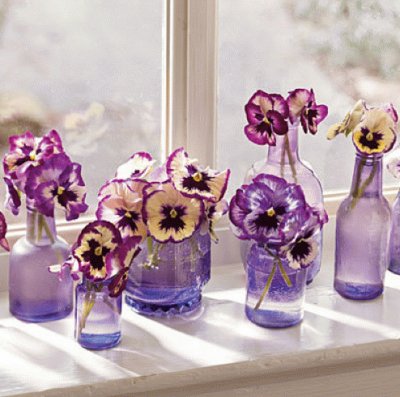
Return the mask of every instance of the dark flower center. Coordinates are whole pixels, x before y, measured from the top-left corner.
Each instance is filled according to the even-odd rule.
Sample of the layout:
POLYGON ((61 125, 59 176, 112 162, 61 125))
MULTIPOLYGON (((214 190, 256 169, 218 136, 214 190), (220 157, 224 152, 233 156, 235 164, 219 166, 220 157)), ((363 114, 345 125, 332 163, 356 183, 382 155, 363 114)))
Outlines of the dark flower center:
POLYGON ((190 170, 188 166, 188 171, 189 171, 191 175, 183 178, 182 186, 189 191, 196 190, 203 192, 210 192, 210 188, 208 184, 208 182, 212 179, 205 173, 197 170, 193 167, 192 166, 190 170))
POLYGON ((171 206, 167 205, 162 207, 162 211, 163 219, 159 223, 160 228, 167 231, 172 229, 178 231, 185 228, 185 222, 181 219, 185 214, 185 208, 182 206, 171 206))
POLYGON ((361 129, 362 135, 359 140, 359 142, 362 146, 367 147, 370 149, 377 149, 379 146, 379 144, 383 137, 381 133, 377 132, 370 132, 368 128, 362 127, 361 129))
POLYGON ((122 208, 121 208, 117 210, 117 214, 120 216, 120 220, 116 223, 116 226, 121 229, 130 228, 135 233, 138 229, 137 223, 141 218, 140 214, 135 211, 128 211, 122 208))
POLYGON ((73 191, 69 190, 62 186, 58 186, 53 192, 53 195, 56 196, 58 201, 61 206, 66 207, 69 202, 74 202, 78 199, 77 195, 73 191))
POLYGON ((257 229, 263 228, 270 229, 276 229, 278 225, 279 221, 276 212, 273 207, 269 208, 269 209, 262 213, 256 218, 255 223, 257 229))
POLYGON ((110 249, 99 244, 99 242, 93 239, 88 241, 89 250, 83 253, 83 259, 91 264, 91 268, 92 267, 97 270, 101 270, 105 265, 105 257, 110 251, 110 249))
POLYGON ((300 261, 306 258, 311 252, 311 245, 306 241, 302 239, 297 241, 296 242, 291 250, 291 254, 294 260, 299 261, 300 261))

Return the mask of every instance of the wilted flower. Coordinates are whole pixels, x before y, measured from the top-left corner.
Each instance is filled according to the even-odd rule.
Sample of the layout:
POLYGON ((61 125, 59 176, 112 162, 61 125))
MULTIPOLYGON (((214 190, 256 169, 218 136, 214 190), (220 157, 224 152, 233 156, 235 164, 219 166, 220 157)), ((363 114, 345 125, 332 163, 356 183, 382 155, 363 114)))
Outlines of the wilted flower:
POLYGON ((147 236, 147 228, 142 216, 143 198, 143 190, 148 184, 148 182, 138 179, 132 180, 114 180, 106 184, 101 190, 101 197, 96 214, 98 219, 110 221, 119 229, 123 238, 137 236, 143 239, 147 236), (110 193, 105 195, 104 192, 110 193))
POLYGON ((288 130, 288 125, 285 119, 289 116, 288 106, 284 98, 278 94, 269 94, 259 89, 250 99, 245 108, 247 119, 249 124, 245 127, 245 133, 249 140, 257 144, 262 145, 268 144, 274 147, 276 143, 275 134, 280 135, 286 134, 288 130))
POLYGON ((205 221, 201 225, 200 231, 202 235, 209 233, 212 238, 215 242, 218 242, 218 238, 215 233, 214 228, 216 223, 227 213, 229 209, 229 204, 224 199, 216 203, 208 202, 205 203, 205 221))
POLYGON ((145 152, 138 152, 133 154, 127 162, 118 167, 116 175, 116 178, 120 179, 137 178, 143 178, 147 176, 150 172, 155 161, 149 153, 145 152))
POLYGON ((5 207, 15 215, 18 215, 19 211, 19 207, 21 206, 21 193, 15 186, 12 180, 8 177, 3 178, 6 184, 7 192, 6 191, 5 207))
POLYGON ((72 220, 78 218, 80 214, 86 211, 88 207, 85 202, 86 192, 85 185, 81 176, 81 166, 76 163, 72 163, 66 154, 58 154, 53 156, 44 163, 32 169, 29 174, 26 185, 26 193, 29 198, 33 200, 35 208, 41 213, 47 216, 54 216, 54 210, 55 206, 63 209, 66 213, 66 220, 72 220))
POLYGON ((5 217, 3 213, 1 211, 0 214, 0 246, 4 248, 5 250, 9 251, 10 249, 9 244, 6 238, 7 229, 7 225, 5 217))
POLYGON ((221 172, 208 168, 204 168, 199 165, 197 160, 189 158, 183 147, 179 148, 170 155, 167 162, 167 173, 176 189, 184 195, 190 197, 209 200, 213 202, 217 202, 221 200, 226 191, 230 174, 230 170, 226 170, 221 172))
POLYGON ((325 119, 328 113, 328 107, 325 105, 316 105, 315 96, 313 90, 301 89, 296 89, 288 93, 287 103, 289 108, 289 117, 292 124, 294 124, 298 118, 305 133, 309 132, 316 135, 318 124, 325 119))
POLYGON ((193 198, 186 197, 176 190, 171 182, 164 182, 162 185, 162 190, 155 190, 148 194, 146 190, 144 200, 143 215, 150 234, 155 240, 162 243, 167 242, 180 242, 192 236, 199 226, 204 214, 204 206, 201 200, 193 198))

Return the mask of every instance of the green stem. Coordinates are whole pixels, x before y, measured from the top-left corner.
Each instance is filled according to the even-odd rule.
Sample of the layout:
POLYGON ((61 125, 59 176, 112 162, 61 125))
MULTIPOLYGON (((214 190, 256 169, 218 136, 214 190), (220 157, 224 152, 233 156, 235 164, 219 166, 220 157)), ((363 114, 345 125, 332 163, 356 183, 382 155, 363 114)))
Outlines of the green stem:
POLYGON ((267 282, 261 295, 254 309, 254 310, 258 310, 260 307, 270 288, 272 283, 272 281, 276 271, 276 263, 274 263, 274 264, 267 280, 267 282))
MULTIPOLYGON (((365 180, 359 189, 357 187, 356 195, 353 194, 353 199, 350 205, 350 209, 354 209, 356 205, 364 193, 366 189, 369 185, 372 182, 377 170, 377 163, 375 162, 369 175, 365 180)), ((359 185, 360 181, 361 180, 357 180, 357 186, 359 185)))
POLYGON ((285 282, 288 287, 292 287, 292 283, 285 270, 281 259, 278 255, 275 255, 266 245, 264 248, 271 257, 273 257, 278 264, 279 269, 283 278, 285 282))
POLYGON ((295 162, 292 155, 290 148, 288 133, 285 136, 285 151, 287 152, 290 166, 291 169, 294 182, 295 183, 297 183, 297 174, 295 166, 295 162))

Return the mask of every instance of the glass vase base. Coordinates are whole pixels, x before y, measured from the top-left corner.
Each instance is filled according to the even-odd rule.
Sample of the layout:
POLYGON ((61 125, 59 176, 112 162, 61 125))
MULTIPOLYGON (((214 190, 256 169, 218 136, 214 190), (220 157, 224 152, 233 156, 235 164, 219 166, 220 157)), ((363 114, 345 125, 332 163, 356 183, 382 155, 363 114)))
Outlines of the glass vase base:
POLYGON ((388 270, 393 273, 399 275, 400 275, 400 264, 396 263, 396 264, 391 263, 389 266, 388 270))
POLYGON ((185 302, 178 303, 174 304, 158 304, 146 302, 136 299, 132 297, 127 294, 125 298, 126 303, 136 312, 144 315, 156 317, 166 317, 179 315, 184 314, 188 314, 197 311, 201 306, 201 301, 202 297, 201 294, 198 295, 185 302))
POLYGON ((363 284, 347 283, 335 280, 334 288, 342 297, 354 300, 369 300, 374 299, 380 296, 383 292, 383 284, 363 284))
POLYGON ((246 315, 249 320, 257 325, 267 328, 287 328, 295 325, 301 322, 303 318, 303 312, 301 311, 290 312, 271 310, 255 310, 246 305, 245 311, 246 315))
POLYGON ((42 310, 39 312, 33 310, 29 312, 20 312, 14 308, 19 305, 13 305, 13 307, 10 307, 10 312, 13 316, 22 321, 34 323, 38 323, 54 321, 62 319, 68 316, 72 312, 73 306, 67 306, 64 310, 60 311, 53 311, 43 312, 43 305, 41 308, 42 310))
POLYGON ((92 334, 82 333, 77 342, 83 347, 90 350, 103 350, 111 348, 117 346, 121 341, 121 332, 118 332, 110 334, 92 334))

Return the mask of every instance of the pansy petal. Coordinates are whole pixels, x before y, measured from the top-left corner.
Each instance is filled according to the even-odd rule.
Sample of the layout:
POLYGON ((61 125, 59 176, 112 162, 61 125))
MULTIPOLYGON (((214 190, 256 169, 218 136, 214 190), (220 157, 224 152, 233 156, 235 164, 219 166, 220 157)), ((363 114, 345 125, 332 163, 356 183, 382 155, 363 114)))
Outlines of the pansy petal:
POLYGON ((285 135, 288 131, 288 125, 287 123, 281 114, 276 111, 272 110, 267 113, 267 117, 273 128, 273 132, 279 135, 285 135))
POLYGON ((289 117, 292 124, 294 124, 297 118, 299 117, 307 103, 309 102, 311 94, 309 90, 305 89, 296 89, 288 93, 289 95, 287 99, 287 103, 289 108, 289 117))
POLYGON ((278 94, 270 94, 271 97, 273 101, 273 110, 277 111, 278 112, 282 115, 282 117, 286 119, 289 115, 289 108, 287 103, 285 99, 282 95, 278 94))
POLYGON ((271 128, 263 123, 260 125, 254 125, 250 124, 245 127, 244 131, 247 137, 250 141, 259 145, 263 145, 267 144, 270 146, 276 146, 276 140, 274 135, 272 132, 271 128))
POLYGON ((116 178, 121 179, 144 177, 150 172, 151 168, 155 162, 150 154, 146 152, 137 152, 131 156, 129 160, 117 168, 116 178))
POLYGON ((261 122, 264 119, 265 115, 262 111, 260 107, 252 103, 248 103, 247 105, 246 103, 245 110, 247 119, 250 124, 257 124, 261 122))

